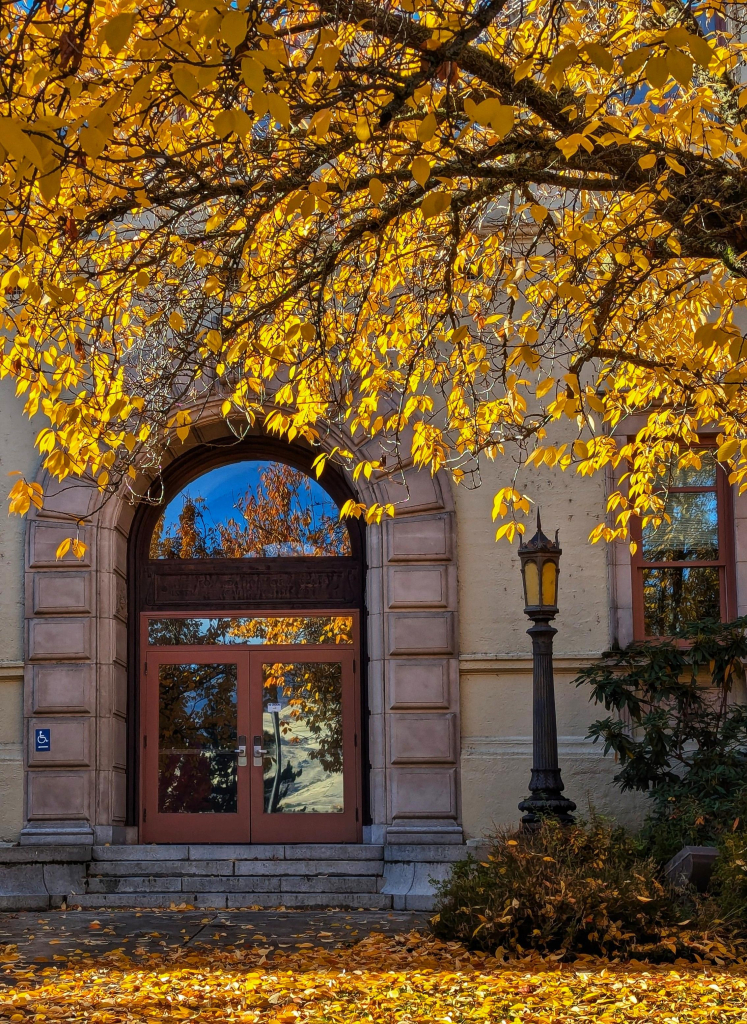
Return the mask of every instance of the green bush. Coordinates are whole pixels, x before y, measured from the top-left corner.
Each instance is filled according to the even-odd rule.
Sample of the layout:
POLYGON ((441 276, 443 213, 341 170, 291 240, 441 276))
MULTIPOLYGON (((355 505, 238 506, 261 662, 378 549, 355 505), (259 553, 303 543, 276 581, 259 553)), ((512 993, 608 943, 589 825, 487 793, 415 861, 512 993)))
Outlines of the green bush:
POLYGON ((670 955, 674 949, 671 928, 686 915, 682 897, 661 880, 655 860, 641 856, 631 836, 597 818, 565 827, 548 818, 534 833, 500 832, 492 841, 489 859, 483 863, 470 859, 456 864, 450 879, 439 885, 434 928, 437 934, 492 952, 499 948, 511 953, 531 949, 546 952, 563 950, 589 954, 636 953, 668 942, 670 955))
POLYGON ((721 926, 743 932, 747 926, 747 837, 743 834, 735 834, 721 838, 719 856, 716 861, 713 875, 709 887, 711 895, 711 914, 721 926))
POLYGON ((691 625, 683 634, 686 645, 660 641, 633 643, 623 650, 612 651, 576 678, 577 685, 591 687, 591 699, 615 714, 592 724, 588 737, 604 741, 604 753, 614 752, 620 767, 614 780, 621 789, 648 793, 652 807, 641 835, 648 852, 663 863, 686 845, 715 845, 736 826, 747 825, 747 706, 732 699, 733 681, 744 676, 742 661, 747 655, 747 617, 727 624, 704 622, 691 625))

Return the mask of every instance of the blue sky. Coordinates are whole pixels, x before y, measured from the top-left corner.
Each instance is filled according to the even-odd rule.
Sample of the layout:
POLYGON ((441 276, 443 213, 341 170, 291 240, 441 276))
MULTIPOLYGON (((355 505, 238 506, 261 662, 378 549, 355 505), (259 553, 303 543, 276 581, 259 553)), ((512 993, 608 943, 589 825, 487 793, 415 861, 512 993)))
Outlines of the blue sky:
MULTIPOLYGON (((212 470, 199 477, 183 488, 169 503, 164 512, 164 534, 171 532, 178 524, 178 517, 182 510, 185 497, 203 497, 207 503, 206 520, 212 524, 238 517, 235 507, 237 499, 243 496, 249 489, 256 490, 260 480, 260 474, 274 464, 270 461, 249 460, 227 464, 212 470)), ((311 499, 316 511, 325 513, 336 520, 339 514, 337 506, 322 487, 312 478, 307 478, 310 486, 311 499)))

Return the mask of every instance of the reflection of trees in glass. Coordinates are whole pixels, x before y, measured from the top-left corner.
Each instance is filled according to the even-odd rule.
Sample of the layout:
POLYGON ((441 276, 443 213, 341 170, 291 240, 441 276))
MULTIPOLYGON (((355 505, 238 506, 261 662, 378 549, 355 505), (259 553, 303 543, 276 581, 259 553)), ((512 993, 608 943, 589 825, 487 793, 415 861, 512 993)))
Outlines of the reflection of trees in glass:
POLYGON ((237 809, 237 765, 235 753, 237 738, 237 666, 230 664, 159 665, 159 812, 164 813, 235 813, 237 809))
MULTIPOLYGON (((282 801, 303 771, 293 771, 296 759, 292 755, 294 747, 303 746, 302 756, 318 763, 325 774, 342 776, 343 762, 342 699, 342 666, 338 663, 274 663, 263 665, 263 705, 266 723, 268 716, 272 722, 272 732, 264 731, 263 742, 270 752, 268 771, 265 776, 265 810, 271 814, 282 809, 282 801), (282 712, 266 710, 273 704, 282 704, 282 712)), ((313 806, 310 810, 332 812, 342 809, 342 791, 326 806, 313 806)), ((302 782, 300 791, 293 794, 296 799, 303 799, 302 782)))
POLYGON ((351 554, 349 535, 333 502, 306 474, 282 463, 273 463, 262 469, 256 487, 249 487, 233 506, 237 516, 225 519, 202 497, 181 496, 182 504, 177 525, 164 531, 166 510, 159 519, 151 538, 150 557, 177 559, 265 557, 311 555, 341 556, 351 554))
POLYGON ((302 616, 278 617, 238 617, 216 618, 201 617, 181 618, 153 618, 148 621, 148 643, 154 646, 187 645, 252 644, 352 644, 352 618, 348 616, 302 616))
POLYGON ((675 492, 670 494, 664 511, 670 521, 663 520, 657 528, 648 523, 642 530, 642 555, 646 561, 701 561, 716 560, 719 556, 717 495, 713 492, 675 492))
POLYGON ((650 636, 678 636, 688 623, 709 620, 719 621, 721 615, 719 570, 715 567, 703 567, 681 568, 674 567, 643 570, 645 635, 650 636))

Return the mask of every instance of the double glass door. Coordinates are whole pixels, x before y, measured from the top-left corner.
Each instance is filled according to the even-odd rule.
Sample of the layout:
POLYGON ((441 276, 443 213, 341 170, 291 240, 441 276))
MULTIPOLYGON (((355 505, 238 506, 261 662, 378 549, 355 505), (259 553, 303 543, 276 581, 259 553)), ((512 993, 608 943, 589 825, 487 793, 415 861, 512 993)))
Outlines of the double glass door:
POLYGON ((359 842, 360 775, 357 732, 358 698, 355 676, 354 619, 350 616, 289 616, 213 618, 205 616, 144 617, 143 632, 145 651, 141 691, 142 773, 141 842, 359 842))

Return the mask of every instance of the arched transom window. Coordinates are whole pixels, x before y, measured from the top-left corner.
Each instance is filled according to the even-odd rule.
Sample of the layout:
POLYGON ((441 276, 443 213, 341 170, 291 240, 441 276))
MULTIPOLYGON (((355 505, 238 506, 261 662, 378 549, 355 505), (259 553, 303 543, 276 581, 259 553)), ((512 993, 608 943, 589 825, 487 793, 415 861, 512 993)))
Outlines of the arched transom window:
POLYGON ((203 474, 182 488, 167 505, 157 522, 151 538, 150 559, 231 559, 304 556, 348 556, 352 552, 347 526, 340 519, 337 505, 317 481, 298 469, 277 461, 246 460, 217 467, 203 474))

